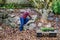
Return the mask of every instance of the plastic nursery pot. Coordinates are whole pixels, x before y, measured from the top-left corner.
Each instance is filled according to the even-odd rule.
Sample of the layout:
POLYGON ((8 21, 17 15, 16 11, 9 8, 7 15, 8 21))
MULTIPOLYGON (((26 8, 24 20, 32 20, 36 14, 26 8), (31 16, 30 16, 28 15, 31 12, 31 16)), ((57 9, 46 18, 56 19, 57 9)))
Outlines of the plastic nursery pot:
POLYGON ((37 33, 37 37, 42 37, 43 36, 42 33, 37 33))
POLYGON ((49 37, 56 37, 57 35, 57 33, 49 33, 49 37))

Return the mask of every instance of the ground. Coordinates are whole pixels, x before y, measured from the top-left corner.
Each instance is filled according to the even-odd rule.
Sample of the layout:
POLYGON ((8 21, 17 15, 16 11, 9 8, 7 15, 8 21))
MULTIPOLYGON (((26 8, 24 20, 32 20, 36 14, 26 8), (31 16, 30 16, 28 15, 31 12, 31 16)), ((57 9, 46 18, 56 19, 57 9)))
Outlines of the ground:
MULTIPOLYGON (((33 28, 33 30, 19 31, 18 27, 16 28, 12 28, 12 27, 7 25, 3 23, 0 27, 4 28, 1 30, 0 31, 0 40, 59 40, 58 36, 56 37, 36 37, 36 32, 33 28)), ((52 27, 56 27, 57 26, 56 23, 53 19, 52 21, 50 20, 49 19, 47 23, 45 23, 43 24, 48 24, 49 22, 54 26, 52 27)), ((20 9, 14 9, 16 10, 12 13, 16 16, 19 16, 20 12, 19 13, 20 9)), ((40 19, 42 17, 38 16, 40 18, 35 22, 38 24, 40 21, 41 23, 40 19)), ((34 13, 37 15, 39 14, 36 14, 36 12, 32 12, 34 13)), ((57 23, 60 24, 60 21, 57 23)), ((60 25, 58 25, 59 28, 60 26, 60 25)), ((55 16, 52 17, 55 18, 55 16)), ((59 17, 60 19, 60 14, 59 17)), ((59 36, 60 36, 60 35, 59 34, 59 36)))
POLYGON ((28 30, 20 32, 18 29, 19 28, 13 29, 7 26, 4 27, 6 28, 2 27, 5 29, 1 30, 0 31, 0 40, 58 40, 58 38, 56 37, 50 37, 52 38, 48 37, 36 37, 36 33, 35 30, 28 30))

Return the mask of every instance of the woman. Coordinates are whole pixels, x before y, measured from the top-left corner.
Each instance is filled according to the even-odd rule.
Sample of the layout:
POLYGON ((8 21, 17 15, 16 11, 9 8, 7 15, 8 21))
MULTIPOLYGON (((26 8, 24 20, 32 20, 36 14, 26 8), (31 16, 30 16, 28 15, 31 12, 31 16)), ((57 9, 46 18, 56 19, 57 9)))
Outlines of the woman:
POLYGON ((23 26, 31 19, 31 15, 30 17, 29 12, 24 12, 20 18, 21 26, 20 24, 19 30, 22 31, 23 30, 23 26), (30 19, 26 17, 29 16, 30 18, 30 19))

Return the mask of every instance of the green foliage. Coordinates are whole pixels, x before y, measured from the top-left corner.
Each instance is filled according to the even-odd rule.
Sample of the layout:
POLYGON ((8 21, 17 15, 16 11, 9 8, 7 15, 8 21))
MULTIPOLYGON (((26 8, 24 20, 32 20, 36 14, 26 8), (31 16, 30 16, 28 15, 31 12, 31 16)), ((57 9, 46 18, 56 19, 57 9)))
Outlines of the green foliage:
POLYGON ((0 8, 14 9, 14 8, 26 8, 26 7, 32 7, 32 5, 31 4, 14 4, 14 3, 10 3, 10 4, 4 4, 4 5, 2 4, 2 5, 0 5, 0 8), (3 5, 3 6, 2 6, 3 5))
POLYGON ((36 7, 37 8, 44 8, 44 5, 42 1, 38 0, 29 0, 32 6, 36 7))
POLYGON ((44 31, 53 31, 55 29, 51 27, 52 28, 42 27, 41 30, 44 31))
POLYGON ((3 4, 0 6, 0 8, 14 9, 15 7, 13 3, 10 3, 10 4, 4 4, 4 5, 3 4), (2 5, 3 5, 3 6, 2 5))
POLYGON ((32 7, 30 4, 15 4, 15 8, 21 8, 32 7))
POLYGON ((9 9, 14 9, 15 7, 13 3, 11 3, 4 6, 9 9))
POLYGON ((52 9, 55 13, 56 14, 60 14, 60 0, 54 0, 52 3, 52 9))
POLYGON ((3 0, 0 0, 0 3, 3 3, 3 0))

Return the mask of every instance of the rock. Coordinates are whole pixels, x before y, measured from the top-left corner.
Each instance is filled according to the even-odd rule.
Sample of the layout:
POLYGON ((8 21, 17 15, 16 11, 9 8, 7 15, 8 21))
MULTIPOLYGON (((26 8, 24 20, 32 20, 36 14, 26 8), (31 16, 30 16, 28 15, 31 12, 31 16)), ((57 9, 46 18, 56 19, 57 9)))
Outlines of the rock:
POLYGON ((44 27, 52 27, 51 23, 49 23, 44 27))
POLYGON ((5 11, 1 9, 0 9, 1 12, 5 11))
POLYGON ((42 11, 44 10, 40 9, 39 11, 42 15, 42 11))
POLYGON ((0 18, 4 19, 8 18, 8 14, 7 13, 3 11, 4 12, 0 12, 0 18))
POLYGON ((2 22, 2 18, 0 18, 0 24, 2 22))
POLYGON ((0 25, 0 30, 2 30, 3 29, 0 25))
POLYGON ((12 18, 8 18, 10 19, 5 19, 3 22, 7 25, 11 26, 12 27, 16 27, 18 25, 14 23, 14 19, 12 18))
POLYGON ((39 29, 35 31, 37 32, 35 33, 40 33, 42 31, 39 29))
POLYGON ((14 9, 7 9, 7 11, 14 11, 14 9))
POLYGON ((29 26, 25 25, 24 28, 24 30, 28 30, 26 29, 33 30, 36 26, 36 24, 35 23, 31 23, 29 26))
POLYGON ((15 19, 10 17, 9 16, 8 21, 13 22, 14 22, 15 19))
POLYGON ((31 25, 30 23, 29 30, 33 30, 36 26, 35 22, 34 24, 33 22, 31 25))
POLYGON ((8 14, 9 17, 15 17, 15 15, 13 14, 8 14))
POLYGON ((14 17, 16 15, 11 15, 11 17, 14 17))
POLYGON ((37 17, 37 15, 30 15, 33 17, 31 18, 35 20, 37 17))
POLYGON ((0 18, 2 18, 3 13, 0 13, 0 18))
POLYGON ((18 26, 20 23, 20 21, 17 21, 18 26))
POLYGON ((25 10, 27 10, 27 12, 31 13, 31 9, 29 8, 25 10))
POLYGON ((20 18, 17 16, 13 18, 16 19, 14 21, 18 23, 15 23, 19 25, 20 23, 20 18))
POLYGON ((16 16, 14 17, 15 21, 19 21, 20 19, 20 17, 18 16, 16 16))
POLYGON ((39 0, 42 1, 44 2, 44 0, 39 0))
POLYGON ((12 16, 8 18, 3 20, 4 23, 13 27, 15 26, 15 28, 17 24, 19 27, 20 22, 19 17, 14 15, 10 15, 12 16), (16 17, 13 17, 14 16, 16 17))
POLYGON ((57 16, 54 21, 59 22, 59 18, 57 16))
POLYGON ((9 25, 11 23, 8 19, 4 19, 3 22, 4 23, 7 25, 9 25))
POLYGON ((54 32, 58 32, 58 30, 54 30, 54 32))
POLYGON ((18 26, 14 23, 10 23, 10 25, 13 29, 14 28, 18 26))
POLYGON ((16 17, 13 18, 9 17, 8 20, 12 22, 14 22, 19 21, 19 17, 14 16, 16 17))
POLYGON ((26 10, 22 9, 21 8, 20 12, 26 12, 26 10))
POLYGON ((25 25, 24 26, 24 30, 30 29, 29 28, 29 26, 25 25))
POLYGON ((52 20, 51 21, 55 19, 52 17, 48 17, 48 20, 52 20))
POLYGON ((43 24, 42 23, 38 23, 38 25, 40 28, 43 24))
POLYGON ((14 9, 9 9, 9 11, 14 11, 14 9))
POLYGON ((49 16, 54 16, 54 13, 50 13, 49 16))

